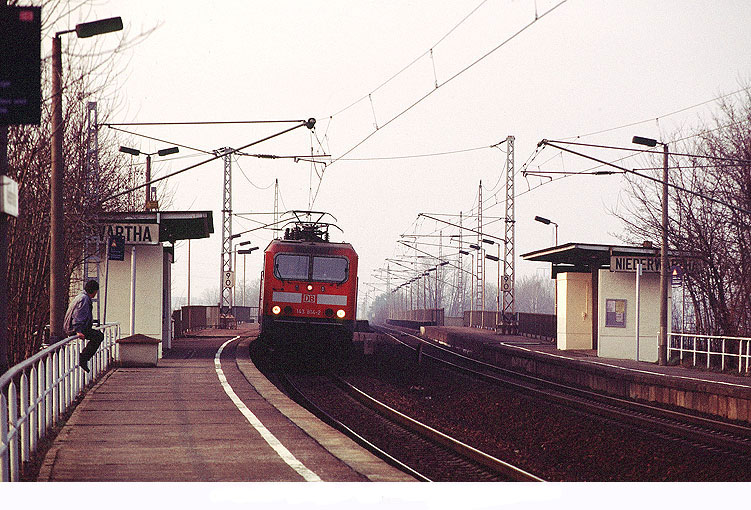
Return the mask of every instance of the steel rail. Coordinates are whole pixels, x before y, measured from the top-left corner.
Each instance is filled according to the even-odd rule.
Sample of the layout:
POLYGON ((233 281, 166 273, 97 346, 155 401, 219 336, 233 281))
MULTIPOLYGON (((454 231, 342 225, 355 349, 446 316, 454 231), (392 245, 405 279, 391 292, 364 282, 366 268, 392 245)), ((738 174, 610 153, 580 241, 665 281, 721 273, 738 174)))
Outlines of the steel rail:
POLYGON ((378 326, 414 338, 421 343, 416 348, 386 333, 396 341, 416 351, 420 358, 428 358, 490 381, 512 386, 563 404, 574 403, 591 413, 611 419, 616 415, 624 423, 643 426, 647 424, 661 432, 671 434, 680 438, 695 441, 701 439, 714 446, 718 446, 746 455, 751 451, 751 427, 744 426, 624 399, 602 394, 520 373, 490 364, 464 355, 415 335, 393 328, 378 326), (423 352, 421 347, 425 345, 478 366, 509 376, 515 380, 502 379, 498 377, 450 362, 423 352), (525 380, 540 386, 519 383, 519 379, 525 380), (560 392, 554 394, 551 388, 560 392))
POLYGON ((381 402, 343 379, 336 377, 337 381, 352 395, 359 401, 368 407, 372 408, 389 419, 398 423, 417 433, 449 448, 460 455, 469 459, 515 481, 536 481, 541 482, 545 480, 522 469, 483 452, 406 415, 381 402))
POLYGON ((432 480, 399 460, 377 446, 337 419, 317 405, 305 395, 291 379, 285 375, 280 375, 279 378, 281 383, 289 392, 293 394, 295 399, 314 414, 327 423, 351 438, 365 448, 395 467, 413 476, 420 481, 431 482, 432 480))

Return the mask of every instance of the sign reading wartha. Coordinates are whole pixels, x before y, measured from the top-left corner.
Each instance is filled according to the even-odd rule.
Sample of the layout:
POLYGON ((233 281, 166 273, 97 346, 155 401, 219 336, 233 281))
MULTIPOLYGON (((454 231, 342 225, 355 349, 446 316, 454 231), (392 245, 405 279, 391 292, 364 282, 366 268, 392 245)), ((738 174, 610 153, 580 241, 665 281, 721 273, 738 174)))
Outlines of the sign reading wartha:
POLYGON ((125 240, 125 244, 159 244, 159 224, 133 223, 135 224, 108 224, 103 226, 103 231, 100 233, 102 238, 109 239, 118 236, 122 236, 125 240))

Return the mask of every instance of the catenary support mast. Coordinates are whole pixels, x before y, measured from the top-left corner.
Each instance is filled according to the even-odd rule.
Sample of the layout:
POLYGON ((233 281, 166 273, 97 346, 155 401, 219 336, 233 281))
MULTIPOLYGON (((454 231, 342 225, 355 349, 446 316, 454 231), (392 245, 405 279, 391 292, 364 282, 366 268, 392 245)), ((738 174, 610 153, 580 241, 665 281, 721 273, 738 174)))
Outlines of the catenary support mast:
POLYGON ((218 150, 216 154, 224 154, 223 204, 222 213, 222 245, 220 283, 220 316, 227 317, 232 314, 232 305, 233 289, 230 278, 233 270, 232 263, 232 200, 231 169, 232 149, 227 146, 218 150))
POLYGON ((515 311, 514 294, 514 265, 515 251, 514 244, 515 222, 514 191, 514 136, 509 135, 506 140, 507 144, 507 155, 506 204, 504 254, 502 288, 503 286, 503 321, 507 323, 513 321, 515 311))

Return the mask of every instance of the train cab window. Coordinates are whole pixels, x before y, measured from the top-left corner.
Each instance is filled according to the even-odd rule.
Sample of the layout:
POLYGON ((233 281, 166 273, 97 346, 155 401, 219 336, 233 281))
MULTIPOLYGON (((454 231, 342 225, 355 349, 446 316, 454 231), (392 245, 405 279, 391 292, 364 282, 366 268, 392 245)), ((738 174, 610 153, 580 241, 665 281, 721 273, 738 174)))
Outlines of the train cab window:
POLYGON ((320 281, 341 283, 347 280, 348 276, 349 262, 346 258, 340 257, 331 257, 313 256, 312 281, 320 281))
POLYGON ((274 260, 274 273, 277 278, 285 280, 308 280, 309 270, 309 255, 281 254, 277 254, 274 260))

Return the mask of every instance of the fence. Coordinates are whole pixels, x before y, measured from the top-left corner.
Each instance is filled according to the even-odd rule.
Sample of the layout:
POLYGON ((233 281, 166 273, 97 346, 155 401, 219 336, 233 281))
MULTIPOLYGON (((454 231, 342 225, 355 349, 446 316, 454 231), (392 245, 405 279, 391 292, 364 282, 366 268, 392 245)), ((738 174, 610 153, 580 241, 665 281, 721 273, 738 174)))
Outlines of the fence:
POLYGON ((26 360, 9 369, 0 379, 0 481, 19 481, 23 464, 29 462, 40 443, 68 410, 79 394, 109 368, 112 362, 118 359, 116 340, 120 337, 120 324, 108 324, 99 328, 105 333, 104 341, 90 362, 90 373, 78 369, 78 357, 85 341, 74 337, 67 338, 48 347, 26 360))
POLYGON ((418 309, 394 311, 389 320, 393 320, 405 322, 418 323, 425 325, 435 325, 440 326, 444 325, 444 308, 438 309, 418 309))
POLYGON ((557 319, 555 314, 542 314, 518 312, 519 334, 547 340, 554 342, 557 338, 557 319))
POLYGON ((733 360, 737 365, 739 373, 748 372, 751 365, 751 338, 703 335, 688 333, 670 333, 668 345, 668 359, 673 352, 679 352, 681 363, 685 356, 691 356, 693 366, 697 366, 697 359, 705 362, 708 369, 712 366, 712 360, 719 361, 720 370, 725 370, 729 360, 733 360))
POLYGON ((557 338, 557 324, 555 315, 545 314, 538 314, 518 312, 513 315, 510 321, 504 321, 502 313, 494 311, 464 311, 463 326, 468 327, 474 327, 494 330, 504 334, 520 334, 553 341, 557 338))
MULTIPOLYGON (((174 327, 175 336, 180 337, 185 336, 188 332, 201 329, 212 328, 222 328, 228 326, 228 322, 219 313, 219 309, 218 305, 189 305, 173 311, 172 316, 174 327)), ((235 326, 236 322, 256 322, 258 314, 258 307, 250 307, 234 306, 232 316, 234 320, 229 327, 235 326)))

